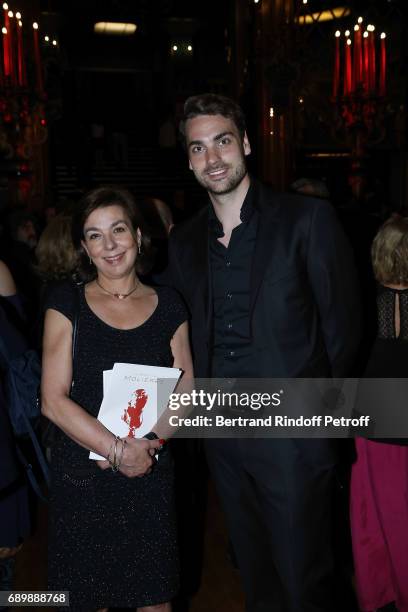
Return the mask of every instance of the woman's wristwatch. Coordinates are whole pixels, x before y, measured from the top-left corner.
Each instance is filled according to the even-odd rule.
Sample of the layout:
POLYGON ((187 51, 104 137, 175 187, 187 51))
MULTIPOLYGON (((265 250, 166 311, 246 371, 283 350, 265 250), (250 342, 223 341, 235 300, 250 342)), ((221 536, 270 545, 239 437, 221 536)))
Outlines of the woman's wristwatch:
POLYGON ((159 439, 156 433, 152 431, 149 432, 143 436, 143 438, 151 440, 155 440, 159 439))

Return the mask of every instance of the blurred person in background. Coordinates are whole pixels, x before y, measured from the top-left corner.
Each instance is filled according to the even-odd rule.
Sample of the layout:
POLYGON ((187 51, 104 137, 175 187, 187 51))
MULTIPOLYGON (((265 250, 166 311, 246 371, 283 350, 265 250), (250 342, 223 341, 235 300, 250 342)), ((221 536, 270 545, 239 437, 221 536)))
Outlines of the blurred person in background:
POLYGON ((325 182, 321 180, 317 179, 304 178, 300 178, 292 183, 291 188, 293 191, 299 194, 323 199, 330 199, 330 194, 325 182))
POLYGON ((27 314, 29 326, 32 327, 38 313, 39 284, 34 269, 36 261, 35 256, 35 250, 38 240, 38 230, 36 218, 29 211, 19 210, 10 213, 7 219, 7 224, 8 234, 6 238, 6 245, 4 249, 4 260, 10 270, 24 304, 27 314))
POLYGON ((23 335, 16 325, 21 324, 21 318, 22 312, 15 284, 10 272, 4 262, 0 261, 0 590, 12 590, 14 570, 15 556, 21 547, 22 540, 30 534, 30 522, 27 487, 22 468, 18 461, 15 448, 15 443, 10 424, 7 405, 3 385, 3 378, 10 359, 22 353, 26 348, 26 342, 23 335))
POLYGON ((151 204, 155 207, 163 226, 167 234, 169 234, 174 225, 173 215, 171 210, 169 206, 162 200, 157 198, 151 198, 150 200, 151 204))
POLYGON ((78 282, 78 274, 79 258, 72 239, 72 217, 64 213, 60 213, 51 220, 46 227, 41 235, 35 252, 37 261, 35 271, 39 278, 40 286, 40 303, 37 320, 38 324, 36 327, 36 345, 41 346, 44 312, 44 306, 49 290, 53 288, 56 284, 66 281, 78 282))
MULTIPOLYGON (((399 612, 408 612, 408 498, 407 494, 408 472, 408 439, 375 439, 355 438, 357 458, 352 468, 350 499, 351 529, 357 593, 361 610, 372 612, 394 601, 399 612)), ((364 375, 368 379, 402 379, 402 384, 408 377, 408 217, 393 216, 384 223, 375 237, 371 251, 373 271, 377 282, 377 335, 364 375)), ((376 388, 374 400, 362 403, 362 411, 373 410, 377 401, 379 414, 388 414, 388 419, 392 419, 392 398, 385 383, 376 388)), ((394 380, 391 384, 395 393, 400 384, 394 380)))
POLYGON ((35 251, 37 261, 36 270, 42 281, 46 283, 53 281, 59 281, 73 278, 78 267, 79 261, 77 253, 73 243, 71 230, 72 220, 70 216, 61 213, 53 218, 48 224, 42 233, 35 251))
POLYGON ((149 278, 156 284, 166 284, 163 281, 163 273, 167 266, 168 238, 170 232, 174 225, 172 212, 169 206, 161 199, 151 197, 141 201, 140 205, 141 211, 147 227, 150 239, 150 248, 151 246, 154 261, 152 269, 149 272, 149 278))

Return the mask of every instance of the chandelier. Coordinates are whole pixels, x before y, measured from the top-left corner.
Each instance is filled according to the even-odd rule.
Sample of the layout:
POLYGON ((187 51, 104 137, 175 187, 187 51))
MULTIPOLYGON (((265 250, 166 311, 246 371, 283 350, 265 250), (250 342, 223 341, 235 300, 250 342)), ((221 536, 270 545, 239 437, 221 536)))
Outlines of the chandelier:
POLYGON ((366 169, 367 147, 380 141, 384 136, 384 110, 386 95, 386 35, 383 31, 378 35, 376 26, 370 23, 365 26, 363 18, 359 17, 352 30, 335 31, 335 49, 332 94, 332 100, 337 112, 337 131, 345 130, 351 140, 351 157, 352 161, 350 181, 354 198, 359 201, 364 193, 366 169))

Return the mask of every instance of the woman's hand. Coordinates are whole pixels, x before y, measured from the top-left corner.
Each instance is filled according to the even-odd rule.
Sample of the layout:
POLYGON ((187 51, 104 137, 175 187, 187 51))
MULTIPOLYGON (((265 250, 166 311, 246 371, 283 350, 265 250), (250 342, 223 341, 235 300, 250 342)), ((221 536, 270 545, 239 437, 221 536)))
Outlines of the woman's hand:
MULTIPOLYGON (((123 456, 120 458, 119 471, 129 478, 141 477, 151 472, 152 467, 155 461, 154 457, 157 451, 163 445, 161 440, 135 439, 127 437, 122 439, 125 443, 123 447, 123 456)), ((105 470, 111 466, 108 460, 98 460, 96 463, 100 469, 105 470)), ((121 449, 121 443, 119 440, 118 449, 121 449)), ((118 450, 118 454, 122 451, 118 450)))
MULTIPOLYGON (((157 449, 161 448, 162 441, 158 440, 147 440, 144 438, 139 439, 129 438, 121 438, 125 443, 123 447, 123 454, 120 459, 119 469, 118 471, 129 478, 135 478, 144 476, 152 471, 152 467, 155 461, 154 457, 157 449)), ((96 463, 101 470, 106 470, 110 465, 109 460, 105 459, 96 463)), ((117 449, 121 449, 121 443, 119 440, 117 449)), ((122 451, 118 450, 118 454, 122 451)))
MULTIPOLYGON (((134 439, 127 437, 122 439, 125 441, 123 455, 120 459, 119 471, 129 478, 140 477, 150 473, 154 460, 155 451, 161 447, 161 440, 134 439)), ((103 470, 111 466, 108 460, 97 461, 97 465, 103 470)), ((118 442, 118 448, 121 449, 121 442, 118 442)), ((118 454, 122 451, 118 449, 118 454)))

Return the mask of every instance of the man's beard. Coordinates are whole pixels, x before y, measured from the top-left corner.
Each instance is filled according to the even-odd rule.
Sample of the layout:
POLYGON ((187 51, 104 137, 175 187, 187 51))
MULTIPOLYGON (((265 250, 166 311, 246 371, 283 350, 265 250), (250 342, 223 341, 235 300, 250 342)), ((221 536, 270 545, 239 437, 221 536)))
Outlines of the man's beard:
POLYGON ((209 194, 216 195, 224 195, 233 192, 240 184, 247 174, 247 168, 244 160, 243 159, 237 167, 236 165, 235 171, 230 175, 226 181, 220 181, 219 185, 206 178, 208 171, 212 171, 226 167, 224 166, 216 167, 205 170, 202 175, 195 174, 196 178, 200 185, 206 189, 209 194))

